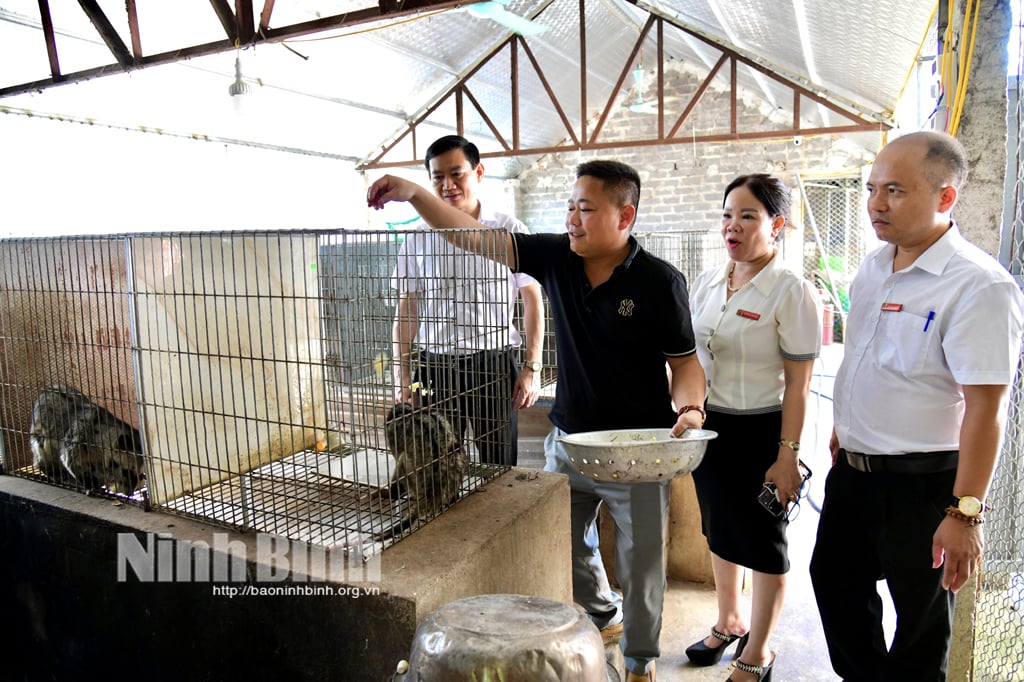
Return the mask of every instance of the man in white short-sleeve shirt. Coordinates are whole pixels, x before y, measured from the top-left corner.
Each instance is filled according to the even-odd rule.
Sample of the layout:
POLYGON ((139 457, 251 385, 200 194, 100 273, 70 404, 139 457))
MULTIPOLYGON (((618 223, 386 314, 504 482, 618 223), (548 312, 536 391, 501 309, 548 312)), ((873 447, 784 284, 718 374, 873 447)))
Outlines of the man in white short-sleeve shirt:
MULTIPOLYGON (((440 406, 461 436, 471 424, 480 459, 483 463, 513 465, 517 463, 517 410, 533 406, 539 394, 544 323, 541 286, 530 276, 511 273, 506 266, 456 247, 427 229, 409 234, 399 254, 391 285, 400 293, 392 337, 396 402, 418 401, 440 406), (517 292, 522 298, 526 349, 524 366, 518 368, 514 349, 524 342, 513 321, 517 292)), ((425 163, 436 194, 448 204, 472 216, 488 227, 498 227, 510 232, 527 232, 526 227, 512 216, 486 210, 476 193, 484 172, 477 146, 460 136, 450 135, 438 139, 427 148, 425 163)))
POLYGON ((954 594, 979 567, 983 545, 981 523, 1004 429, 1008 396, 1019 359, 1024 302, 1018 285, 999 263, 964 239, 950 216, 969 168, 961 143, 942 132, 917 132, 895 139, 878 154, 868 181, 868 212, 876 233, 887 244, 866 258, 851 287, 844 359, 834 384, 835 427, 831 442, 834 466, 829 474, 810 571, 834 670, 846 680, 946 680, 954 594), (892 648, 886 649, 876 582, 886 578, 898 618, 892 648))

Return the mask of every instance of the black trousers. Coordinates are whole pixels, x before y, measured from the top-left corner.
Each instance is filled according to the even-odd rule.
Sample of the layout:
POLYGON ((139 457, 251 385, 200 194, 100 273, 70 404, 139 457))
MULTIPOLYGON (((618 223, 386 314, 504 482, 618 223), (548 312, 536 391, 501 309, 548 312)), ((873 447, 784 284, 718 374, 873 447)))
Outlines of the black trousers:
POLYGON ((847 682, 910 680, 925 682, 945 680, 950 642, 954 595, 941 587, 942 568, 932 569, 931 538, 942 519, 952 493, 956 470, 925 474, 866 473, 852 469, 842 456, 828 474, 810 572, 833 668, 847 682), (898 619, 891 648, 887 651, 882 626, 882 602, 877 592, 877 580, 886 579, 898 619))
POLYGON ((413 380, 419 382, 428 390, 420 402, 425 405, 432 405, 444 413, 458 433, 464 438, 468 426, 472 425, 474 440, 482 463, 514 466, 517 462, 518 415, 512 408, 512 397, 518 370, 513 349, 494 350, 462 355, 452 355, 420 352, 413 380))

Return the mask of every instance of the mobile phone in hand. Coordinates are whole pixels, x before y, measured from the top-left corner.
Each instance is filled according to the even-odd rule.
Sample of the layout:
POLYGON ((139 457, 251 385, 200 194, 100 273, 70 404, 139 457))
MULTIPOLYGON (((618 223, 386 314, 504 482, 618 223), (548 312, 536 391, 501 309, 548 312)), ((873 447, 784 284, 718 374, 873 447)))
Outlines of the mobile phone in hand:
POLYGON ((785 513, 785 508, 778 498, 777 493, 777 488, 773 483, 765 482, 758 496, 758 501, 764 509, 776 517, 782 517, 785 513))

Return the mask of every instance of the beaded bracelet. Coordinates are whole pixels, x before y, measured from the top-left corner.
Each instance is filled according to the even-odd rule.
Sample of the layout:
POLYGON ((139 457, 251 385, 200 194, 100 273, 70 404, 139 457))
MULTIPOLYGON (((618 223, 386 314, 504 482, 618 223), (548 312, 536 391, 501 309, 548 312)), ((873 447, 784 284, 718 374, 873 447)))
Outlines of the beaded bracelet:
POLYGON ((682 407, 678 411, 678 415, 681 416, 686 413, 690 411, 698 411, 701 415, 701 425, 703 426, 706 420, 706 412, 704 408, 700 406, 696 405, 687 405, 682 407))
POLYGON ((976 526, 985 522, 984 517, 980 515, 974 516, 968 516, 964 514, 956 507, 951 505, 945 509, 946 516, 957 519, 964 522, 970 526, 976 526))

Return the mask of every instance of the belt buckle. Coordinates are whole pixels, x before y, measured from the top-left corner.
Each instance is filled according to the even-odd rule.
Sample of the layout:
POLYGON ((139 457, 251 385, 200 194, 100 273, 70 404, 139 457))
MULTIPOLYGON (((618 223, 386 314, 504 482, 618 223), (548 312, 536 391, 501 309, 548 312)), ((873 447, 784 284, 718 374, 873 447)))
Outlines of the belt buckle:
POLYGON ((872 471, 869 456, 851 452, 844 450, 848 464, 855 470, 865 473, 871 473, 872 471))

